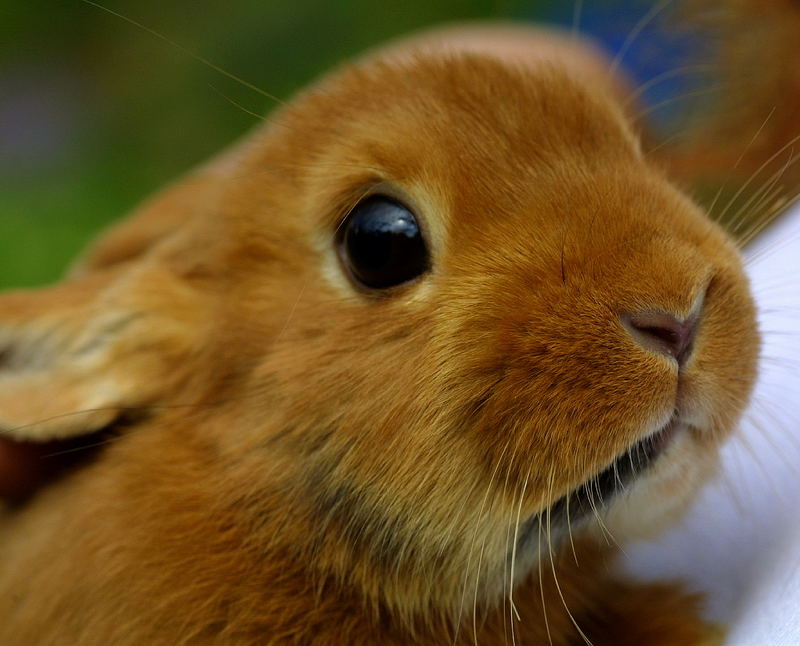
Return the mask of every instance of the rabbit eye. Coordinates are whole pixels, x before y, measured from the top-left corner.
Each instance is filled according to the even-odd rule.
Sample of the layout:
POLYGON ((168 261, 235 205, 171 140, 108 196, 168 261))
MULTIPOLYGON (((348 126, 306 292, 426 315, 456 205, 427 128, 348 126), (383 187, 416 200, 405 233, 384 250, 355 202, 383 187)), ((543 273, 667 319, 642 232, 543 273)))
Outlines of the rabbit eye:
POLYGON ((429 267, 428 252, 415 216, 411 211, 397 201, 384 196, 372 196, 358 204, 350 213, 341 228, 340 252, 344 263, 355 280, 363 286, 372 289, 387 289, 409 281, 424 273, 429 267))

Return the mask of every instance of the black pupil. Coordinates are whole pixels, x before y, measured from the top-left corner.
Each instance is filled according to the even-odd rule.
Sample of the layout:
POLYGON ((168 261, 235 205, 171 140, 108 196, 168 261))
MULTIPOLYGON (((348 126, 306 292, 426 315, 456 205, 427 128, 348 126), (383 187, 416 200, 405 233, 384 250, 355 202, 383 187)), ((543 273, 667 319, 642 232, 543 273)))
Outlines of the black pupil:
POLYGON ((344 224, 343 256, 354 278, 364 286, 373 289, 386 289, 409 281, 428 270, 428 254, 415 215, 401 204, 385 196, 373 196, 362 202, 355 207, 344 224))

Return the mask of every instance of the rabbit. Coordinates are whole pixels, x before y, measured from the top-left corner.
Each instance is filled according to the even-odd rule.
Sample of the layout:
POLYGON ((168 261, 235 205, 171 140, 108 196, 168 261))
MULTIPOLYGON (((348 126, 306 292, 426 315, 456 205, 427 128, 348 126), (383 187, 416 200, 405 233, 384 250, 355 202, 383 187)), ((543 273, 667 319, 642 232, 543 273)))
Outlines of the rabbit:
POLYGON ((9 501, 0 518, 0 644, 25 644, 555 644, 700 646, 723 643, 724 630, 702 618, 702 599, 676 583, 633 583, 612 568, 619 544, 673 524, 714 471, 720 446, 735 430, 756 378, 760 334, 737 243, 686 191, 740 156, 742 169, 774 162, 785 132, 743 154, 713 142, 710 128, 698 128, 697 144, 646 154, 628 83, 592 44, 556 32, 530 27, 479 25, 444 28, 389 45, 329 74, 272 115, 248 137, 150 200, 93 244, 60 285, 0 296, 0 492, 9 501))

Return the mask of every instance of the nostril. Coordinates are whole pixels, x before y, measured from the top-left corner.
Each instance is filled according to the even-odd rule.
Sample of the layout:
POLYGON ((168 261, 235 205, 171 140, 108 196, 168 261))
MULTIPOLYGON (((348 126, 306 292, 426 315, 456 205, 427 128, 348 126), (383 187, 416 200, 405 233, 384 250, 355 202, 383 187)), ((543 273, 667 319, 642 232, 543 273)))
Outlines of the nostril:
POLYGON ((691 353, 696 325, 696 316, 691 316, 683 321, 672 315, 665 312, 647 310, 621 316, 624 325, 634 340, 646 349, 673 357, 678 361, 679 365, 683 365, 691 353))

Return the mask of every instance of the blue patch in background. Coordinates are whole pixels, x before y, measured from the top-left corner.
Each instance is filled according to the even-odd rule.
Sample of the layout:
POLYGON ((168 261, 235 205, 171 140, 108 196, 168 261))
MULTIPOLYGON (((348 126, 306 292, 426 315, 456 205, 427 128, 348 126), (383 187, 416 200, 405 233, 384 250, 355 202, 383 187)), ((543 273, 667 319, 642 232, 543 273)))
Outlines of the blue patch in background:
MULTIPOLYGON (((707 59, 704 55, 707 39, 701 30, 680 29, 671 16, 672 5, 669 1, 656 2, 645 0, 584 0, 580 13, 578 28, 580 33, 589 36, 613 57, 620 56, 619 67, 642 90, 639 99, 648 115, 648 119, 656 128, 668 128, 687 108, 695 97, 703 93, 703 87, 708 81, 708 72, 694 66, 690 69, 681 69, 707 59)), ((558 25, 567 30, 573 29, 576 0, 567 0, 537 13, 537 18, 558 25)))

